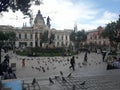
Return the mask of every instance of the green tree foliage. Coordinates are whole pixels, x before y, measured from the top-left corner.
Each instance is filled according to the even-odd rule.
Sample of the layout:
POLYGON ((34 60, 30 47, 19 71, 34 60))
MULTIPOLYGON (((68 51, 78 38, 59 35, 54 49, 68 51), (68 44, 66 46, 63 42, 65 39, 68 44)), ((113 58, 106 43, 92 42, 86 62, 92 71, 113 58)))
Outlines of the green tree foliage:
POLYGON ((50 44, 54 42, 55 36, 55 34, 51 33, 50 40, 50 44))
MULTIPOLYGON (((9 40, 11 42, 11 41, 15 40, 16 35, 14 34, 16 33, 12 32, 4 33, 0 31, 0 64, 1 62, 1 49, 4 45, 7 40, 9 40)), ((10 43, 10 44, 11 44, 11 43, 10 43)))
POLYGON ((48 31, 46 31, 42 34, 41 35, 40 39, 41 37, 41 43, 46 43, 48 40, 48 31))
POLYGON ((75 38, 76 34, 73 30, 70 35, 70 40, 73 42, 75 42, 75 38))
POLYGON ((16 39, 16 34, 13 32, 9 32, 7 33, 6 33, 8 38, 9 38, 10 41, 15 41, 16 39))
POLYGON ((75 32, 73 31, 70 35, 70 40, 74 43, 76 47, 79 47, 80 43, 81 43, 87 39, 87 35, 85 31, 86 30, 83 30, 75 32))
POLYGON ((102 32, 102 36, 106 38, 106 37, 109 38, 110 42, 116 41, 117 43, 117 40, 116 40, 120 35, 120 15, 119 18, 116 22, 112 22, 107 24, 104 31, 102 32))
POLYGON ((49 44, 53 43, 55 36, 55 34, 51 33, 50 38, 48 38, 48 33, 50 32, 46 31, 41 35, 41 43, 51 43, 49 44), (49 41, 49 39, 50 39, 50 40, 49 41))
POLYGON ((120 42, 120 16, 119 14, 119 19, 117 21, 113 22, 107 24, 104 31, 103 31, 101 35, 105 38, 108 38, 110 42, 110 45, 114 47, 117 47, 118 42, 120 42))
POLYGON ((110 24, 109 22, 105 28, 106 29, 102 32, 102 36, 105 38, 109 38, 109 39, 111 42, 115 40, 114 39, 116 28, 116 23, 114 22, 111 22, 110 24))
POLYGON ((31 15, 29 13, 29 9, 31 5, 35 2, 35 5, 40 5, 41 3, 41 1, 39 0, 0 0, 0 13, 5 11, 9 11, 10 8, 11 10, 12 8, 13 12, 20 10, 22 13, 23 11, 23 14, 27 15, 31 15))
POLYGON ((7 34, 0 31, 0 42, 4 42, 3 41, 8 39, 8 36, 6 35, 7 34))
POLYGON ((82 31, 78 31, 77 34, 77 40, 78 42, 82 42, 86 40, 87 39, 87 35, 85 31, 86 30, 80 30, 82 31))

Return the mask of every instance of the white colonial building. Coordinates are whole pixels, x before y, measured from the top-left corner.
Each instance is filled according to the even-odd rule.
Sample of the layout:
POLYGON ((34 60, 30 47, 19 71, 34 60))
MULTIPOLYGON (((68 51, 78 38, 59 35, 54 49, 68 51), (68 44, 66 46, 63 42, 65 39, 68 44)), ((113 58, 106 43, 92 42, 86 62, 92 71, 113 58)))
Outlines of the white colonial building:
MULTIPOLYGON (((41 10, 39 10, 34 21, 34 23, 32 27, 27 27, 23 26, 21 29, 15 28, 11 26, 0 26, 0 31, 7 32, 12 31, 10 32, 14 32, 16 33, 16 37, 15 46, 18 47, 41 47, 41 40, 40 36, 46 31, 48 31, 49 35, 48 33, 48 39, 52 33, 53 34, 55 35, 54 42, 52 43, 54 46, 55 47, 69 47, 70 45, 70 34, 72 30, 73 29, 69 30, 71 29, 60 30, 52 29, 51 30, 49 20, 47 24, 46 25, 43 17, 40 11, 41 10)), ((42 46, 46 46, 44 45, 46 44, 42 45, 42 46)))

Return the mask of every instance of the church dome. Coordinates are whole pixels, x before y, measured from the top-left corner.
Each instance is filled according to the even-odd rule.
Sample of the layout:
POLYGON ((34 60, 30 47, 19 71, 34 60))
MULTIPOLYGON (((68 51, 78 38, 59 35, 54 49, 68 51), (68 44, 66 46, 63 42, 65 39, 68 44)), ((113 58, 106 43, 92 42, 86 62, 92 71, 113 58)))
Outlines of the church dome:
POLYGON ((44 18, 43 18, 41 13, 39 9, 38 12, 35 18, 34 23, 36 25, 45 25, 44 18))

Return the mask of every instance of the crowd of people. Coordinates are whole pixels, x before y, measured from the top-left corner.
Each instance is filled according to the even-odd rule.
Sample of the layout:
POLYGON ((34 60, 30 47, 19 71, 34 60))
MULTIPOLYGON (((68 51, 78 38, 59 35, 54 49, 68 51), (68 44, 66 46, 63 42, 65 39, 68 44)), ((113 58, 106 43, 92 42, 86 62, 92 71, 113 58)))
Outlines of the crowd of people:
POLYGON ((4 56, 4 60, 0 63, 0 75, 2 80, 11 79, 16 79, 17 78, 13 70, 12 71, 12 67, 8 64, 11 64, 9 62, 10 58, 8 54, 4 56))

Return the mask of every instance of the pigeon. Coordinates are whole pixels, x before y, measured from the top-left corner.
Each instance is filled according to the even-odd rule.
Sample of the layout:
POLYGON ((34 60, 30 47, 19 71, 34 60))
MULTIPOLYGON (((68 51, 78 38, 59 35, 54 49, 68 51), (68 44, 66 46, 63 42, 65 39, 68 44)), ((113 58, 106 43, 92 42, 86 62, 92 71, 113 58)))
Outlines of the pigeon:
POLYGON ((88 64, 91 65, 91 63, 88 64))
POLYGON ((47 70, 49 70, 49 67, 47 67, 47 70))
POLYGON ((61 71, 60 70, 60 75, 63 76, 63 72, 61 71))
POLYGON ((70 78, 72 73, 71 73, 66 77, 70 78))
POLYGON ((83 81, 80 85, 84 86, 86 82, 87 81, 83 81))
POLYGON ((31 65, 32 69, 34 69, 33 65, 32 67, 31 65))
POLYGON ((61 78, 59 76, 55 76, 56 81, 58 78, 61 78))
POLYGON ((42 71, 45 72, 44 66, 43 68, 42 66, 42 71))
POLYGON ((38 64, 41 64, 39 63, 41 62, 37 61, 38 64))
POLYGON ((33 77, 32 85, 34 85, 36 83, 36 79, 34 78, 33 77))
POLYGON ((65 78, 66 77, 62 77, 62 81, 65 82, 67 82, 65 78))
POLYGON ((49 77, 49 82, 52 84, 54 84, 53 80, 51 80, 53 79, 49 77))

